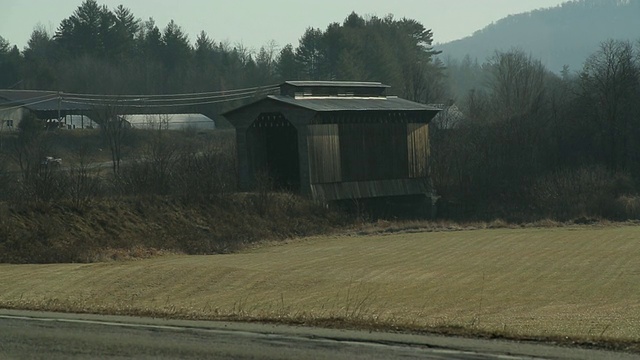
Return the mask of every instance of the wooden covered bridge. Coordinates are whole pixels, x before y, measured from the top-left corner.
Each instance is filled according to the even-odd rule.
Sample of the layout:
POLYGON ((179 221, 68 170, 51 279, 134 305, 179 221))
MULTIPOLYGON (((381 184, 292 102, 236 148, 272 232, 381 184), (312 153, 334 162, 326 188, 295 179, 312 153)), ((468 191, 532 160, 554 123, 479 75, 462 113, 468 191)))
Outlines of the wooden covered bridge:
POLYGON ((430 197, 433 193, 429 179, 429 139, 428 124, 440 109, 385 94, 388 86, 374 82, 304 81, 289 81, 280 85, 280 95, 271 95, 223 114, 236 128, 240 188, 251 189, 262 174, 268 174, 278 187, 292 190, 322 202, 341 200, 416 195, 430 197))

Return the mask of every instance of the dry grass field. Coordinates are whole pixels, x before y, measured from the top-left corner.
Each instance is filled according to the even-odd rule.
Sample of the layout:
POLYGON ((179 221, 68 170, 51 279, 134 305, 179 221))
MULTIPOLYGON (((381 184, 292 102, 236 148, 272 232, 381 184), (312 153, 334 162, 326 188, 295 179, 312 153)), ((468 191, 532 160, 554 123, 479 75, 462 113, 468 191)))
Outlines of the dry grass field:
POLYGON ((503 229, 439 232, 401 233, 386 235, 316 237, 263 246, 235 254, 206 256, 167 255, 150 259, 89 264, 25 265, 0 265, 0 307, 85 312, 131 314, 193 318, 262 320, 429 330, 444 328, 517 337, 567 337, 584 341, 612 340, 640 344, 640 226, 591 227, 536 229, 503 229))

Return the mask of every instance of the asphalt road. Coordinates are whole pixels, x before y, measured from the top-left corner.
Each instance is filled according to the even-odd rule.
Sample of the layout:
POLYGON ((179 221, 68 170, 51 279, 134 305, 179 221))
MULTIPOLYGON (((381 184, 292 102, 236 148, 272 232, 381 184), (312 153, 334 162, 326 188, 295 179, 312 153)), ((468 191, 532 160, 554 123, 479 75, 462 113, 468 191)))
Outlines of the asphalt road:
POLYGON ((618 359, 622 360, 639 358, 629 354, 556 347, 525 343, 440 337, 310 328, 261 324, 167 320, 142 318, 33 312, 0 310, 0 359, 256 359, 618 359))

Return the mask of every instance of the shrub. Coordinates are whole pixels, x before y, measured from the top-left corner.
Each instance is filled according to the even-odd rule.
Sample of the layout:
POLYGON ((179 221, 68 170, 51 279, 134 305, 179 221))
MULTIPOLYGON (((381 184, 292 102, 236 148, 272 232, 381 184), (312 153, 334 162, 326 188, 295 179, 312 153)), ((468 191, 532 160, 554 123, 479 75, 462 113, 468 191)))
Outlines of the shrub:
POLYGON ((538 178, 533 181, 527 192, 534 211, 543 217, 547 216, 560 220, 567 220, 579 217, 613 217, 618 218, 623 217, 623 204, 617 199, 627 199, 634 191, 634 185, 630 175, 623 173, 613 173, 602 166, 592 166, 559 171, 538 178))
POLYGON ((182 151, 178 156, 178 160, 176 164, 176 168, 174 172, 175 176, 173 193, 184 200, 190 202, 209 201, 213 198, 219 196, 223 196, 236 190, 236 173, 235 152, 233 148, 227 144, 217 144, 209 146, 203 150, 195 151, 182 151))
POLYGON ((212 143, 204 146, 197 147, 185 145, 177 146, 167 132, 156 132, 138 158, 124 164, 115 180, 117 186, 123 195, 172 195, 188 202, 209 201, 214 197, 234 191, 236 183, 235 152, 229 142, 212 143))
POLYGON ((635 195, 626 194, 615 198, 603 199, 600 205, 602 216, 614 220, 618 220, 622 221, 627 220, 636 220, 640 219, 640 197, 635 195))

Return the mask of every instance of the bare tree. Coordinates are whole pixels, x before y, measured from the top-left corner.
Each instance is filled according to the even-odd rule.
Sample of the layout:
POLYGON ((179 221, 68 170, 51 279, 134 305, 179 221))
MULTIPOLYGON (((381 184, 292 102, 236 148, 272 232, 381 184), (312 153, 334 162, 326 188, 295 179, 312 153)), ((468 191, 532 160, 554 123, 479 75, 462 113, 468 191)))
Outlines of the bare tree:
POLYGON ((78 208, 84 207, 92 202, 99 193, 100 183, 100 169, 93 166, 94 164, 92 157, 89 154, 89 147, 83 146, 78 149, 75 163, 72 163, 68 170, 69 182, 68 180, 69 194, 74 205, 78 208))
POLYGON ((629 156, 629 134, 633 108, 638 96, 638 78, 640 71, 635 52, 631 43, 626 41, 609 40, 601 44, 600 49, 588 58, 581 74, 581 82, 583 95, 589 102, 593 109, 592 113, 600 125, 601 132, 604 138, 606 159, 608 166, 613 170, 626 169, 629 156))
POLYGON ((119 174, 122 157, 122 144, 126 134, 128 127, 127 121, 123 115, 123 109, 116 105, 109 105, 94 109, 94 112, 96 120, 100 125, 101 132, 109 147, 111 153, 113 174, 119 174))
POLYGON ((438 59, 434 60, 428 59, 429 60, 420 61, 414 64, 409 64, 405 66, 403 70, 404 76, 404 82, 403 97, 413 101, 424 103, 433 103, 445 101, 449 96, 450 92, 445 81, 446 76, 444 71, 445 69, 444 63, 438 59))
POLYGON ((34 116, 25 116, 20 123, 18 135, 13 145, 12 157, 19 167, 23 183, 27 183, 38 171, 42 161, 47 155, 48 146, 45 141, 44 136, 44 124, 34 116))
MULTIPOLYGON (((487 79, 486 88, 472 89, 462 101, 461 108, 468 118, 460 127, 433 133, 434 163, 437 167, 434 179, 446 202, 461 198, 468 204, 516 204, 521 187, 540 170, 544 159, 545 128, 540 125, 547 121, 546 104, 546 82, 547 72, 541 63, 518 49, 507 52, 497 52, 483 67, 487 79)), ((468 209, 456 209, 464 212, 468 209)))
POLYGON ((23 201, 46 202, 62 199, 66 195, 67 187, 67 178, 60 168, 62 160, 51 156, 51 146, 43 122, 32 115, 27 115, 20 121, 18 134, 13 143, 13 150, 11 154, 20 171, 20 178, 17 183, 19 196, 16 200, 23 201))
POLYGON ((489 75, 488 86, 492 93, 493 110, 495 115, 502 120, 531 114, 541 107, 545 91, 545 69, 542 63, 526 54, 521 50, 516 49, 506 52, 496 52, 485 65, 489 75))
POLYGON ((143 159, 141 160, 149 170, 152 177, 150 186, 155 193, 163 195, 170 193, 174 180, 174 172, 176 167, 176 163, 178 155, 178 149, 175 143, 171 141, 170 135, 164 126, 162 125, 153 131, 153 136, 150 142, 145 149, 143 153, 143 159))
POLYGON ((491 114, 489 101, 489 97, 485 91, 476 89, 475 88, 470 90, 465 97, 462 102, 462 109, 465 114, 473 121, 480 122, 484 122, 491 114))

